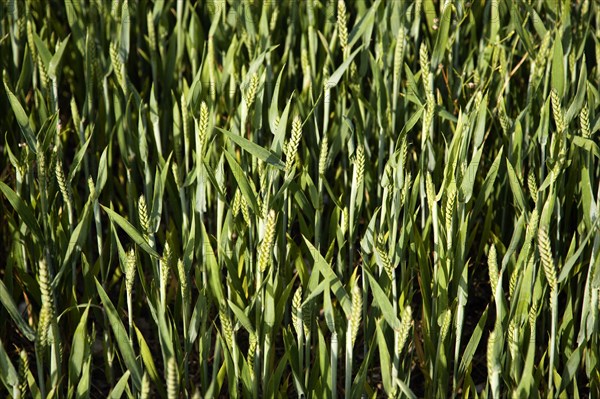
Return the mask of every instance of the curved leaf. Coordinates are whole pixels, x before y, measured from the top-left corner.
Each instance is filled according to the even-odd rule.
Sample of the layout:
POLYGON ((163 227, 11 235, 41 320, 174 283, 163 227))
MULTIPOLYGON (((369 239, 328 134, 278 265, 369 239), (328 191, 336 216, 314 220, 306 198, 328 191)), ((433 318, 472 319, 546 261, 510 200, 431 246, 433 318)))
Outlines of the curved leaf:
POLYGON ((138 390, 141 388, 142 372, 136 358, 128 335, 114 306, 100 283, 95 278, 96 287, 102 301, 120 353, 127 368, 131 374, 135 386, 138 390))
POLYGON ((137 245, 150 255, 158 259, 160 256, 148 243, 142 235, 131 223, 111 209, 101 205, 101 206, 108 215, 112 221, 119 225, 129 236, 137 245))

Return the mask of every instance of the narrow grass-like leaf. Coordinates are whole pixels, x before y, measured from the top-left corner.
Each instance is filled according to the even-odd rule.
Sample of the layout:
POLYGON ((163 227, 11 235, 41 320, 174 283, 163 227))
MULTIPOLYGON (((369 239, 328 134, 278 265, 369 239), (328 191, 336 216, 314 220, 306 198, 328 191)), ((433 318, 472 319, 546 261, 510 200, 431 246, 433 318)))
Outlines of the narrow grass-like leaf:
POLYGON ((459 367, 459 376, 463 376, 471 363, 472 360, 479 345, 487 319, 488 310, 487 306, 479 320, 472 335, 468 342, 462 355, 461 361, 459 367))
POLYGON ((228 131, 218 127, 216 128, 246 151, 260 159, 265 162, 281 170, 286 166, 275 154, 268 150, 254 143, 239 135, 236 135, 228 131))
POLYGON ((2 280, 0 280, 0 300, 8 313, 19 329, 20 332, 29 340, 33 342, 36 336, 34 331, 27 323, 23 318, 11 296, 2 280))
POLYGON ((306 237, 303 237, 305 243, 309 249, 311 257, 313 258, 315 266, 319 271, 329 282, 332 291, 340 303, 345 313, 349 317, 351 314, 351 299, 347 292, 341 284, 335 273, 331 268, 331 267, 322 256, 319 252, 306 237))
POLYGON ((391 393, 393 389, 393 381, 391 375, 391 363, 389 347, 387 344, 386 340, 380 325, 382 323, 375 323, 376 328, 377 344, 379 351, 379 356, 381 369, 381 373, 383 385, 386 392, 391 393))
POLYGON ((65 50, 67 45, 70 38, 70 34, 63 40, 62 40, 55 53, 52 57, 49 63, 48 72, 49 76, 53 79, 57 79, 57 70, 59 67, 65 50))
POLYGON ((201 237, 203 244, 203 250, 205 262, 205 266, 208 272, 208 278, 211 290, 218 303, 224 302, 225 298, 221 281, 220 269, 217 263, 217 259, 215 256, 212 245, 210 243, 210 239, 205 227, 204 223, 200 222, 201 232, 201 237))
POLYGON ((81 4, 79 0, 69 0, 65 2, 65 9, 69 26, 79 53, 84 57, 85 45, 85 31, 84 22, 82 17, 82 13, 81 4))
POLYGON ((290 109, 291 101, 293 97, 293 93, 289 98, 287 103, 277 125, 276 132, 275 130, 273 141, 271 146, 271 150, 276 152, 277 154, 281 154, 283 150, 287 123, 290 109))
POLYGON ((135 386, 138 390, 141 388, 142 372, 134 353, 129 337, 113 304, 100 283, 97 279, 95 279, 96 287, 101 300, 107 315, 118 347, 128 371, 131 373, 132 379, 135 386))
POLYGON ((87 340, 87 321, 89 310, 89 303, 88 303, 79 321, 73 337, 69 361, 69 380, 71 384, 78 380, 82 373, 85 357, 89 356, 89 348, 86 348, 87 340))
POLYGON ((30 206, 22 199, 7 185, 4 182, 0 181, 0 190, 5 196, 24 223, 28 226, 32 233, 38 240, 42 240, 43 236, 41 229, 30 206))
POLYGON ((572 143, 577 146, 583 149, 595 157, 600 159, 600 149, 597 143, 590 139, 585 138, 580 136, 573 136, 572 143))
POLYGON ((171 156, 170 154, 165 163, 162 167, 162 171, 159 172, 158 167, 155 174, 152 204, 152 210, 150 216, 151 231, 156 232, 159 226, 161 218, 164 189, 166 182, 167 177, 169 170, 171 156))
POLYGON ((370 6, 367 12, 361 19, 354 27, 348 36, 348 48, 352 48, 357 41, 363 36, 368 29, 373 29, 375 17, 379 7, 381 3, 381 0, 375 0, 370 6))
POLYGON ((525 198, 522 190, 520 182, 513 167, 510 162, 507 161, 506 163, 510 185, 511 190, 514 198, 519 210, 522 211, 526 210, 525 198))
POLYGON ((579 78, 577 86, 577 91, 574 98, 565 115, 565 124, 569 124, 578 114, 582 109, 585 100, 585 96, 587 91, 587 83, 588 77, 586 64, 584 55, 582 61, 581 68, 579 74, 579 78))
POLYGON ((19 378, 17 373, 8 355, 5 350, 4 345, 0 339, 0 379, 3 383, 7 390, 10 392, 17 386, 19 382, 19 378))
POLYGON ((357 54, 362 50, 362 46, 360 46, 351 54, 348 57, 332 74, 326 82, 325 87, 333 88, 337 86, 339 82, 343 75, 346 71, 357 54))
POLYGON ((256 198, 251 188, 245 173, 233 156, 227 151, 224 151, 225 156, 228 163, 231 169, 241 191, 250 206, 255 213, 258 213, 258 205, 256 201, 256 198))
POLYGON ((160 258, 160 256, 154 249, 150 247, 147 241, 137 229, 129 222, 124 218, 115 212, 111 209, 101 205, 102 209, 107 213, 111 220, 121 227, 133 241, 143 249, 147 253, 155 258, 160 258))
POLYGON ((480 161, 483 150, 482 146, 475 154, 472 159, 465 173, 459 189, 459 200, 462 202, 469 202, 472 196, 473 189, 480 165, 480 161))
POLYGON ((552 61, 552 87, 557 90, 560 98, 564 95, 564 86, 565 88, 564 80, 565 80, 563 59, 564 55, 562 44, 562 40, 560 30, 557 30, 554 42, 553 56, 552 61))
POLYGON ((107 155, 108 147, 106 147, 101 154, 99 162, 95 188, 96 192, 96 197, 98 197, 105 185, 107 180, 108 175, 107 162, 107 155))
POLYGON ((567 361, 564 368, 564 371, 561 376, 561 380, 559 388, 557 392, 562 393, 569 385, 573 380, 576 375, 581 363, 584 346, 580 346, 572 352, 567 361))
POLYGON ((52 284, 56 286, 66 271, 74 257, 81 249, 84 243, 87 238, 91 222, 92 208, 92 201, 87 201, 79 222, 71 234, 66 251, 64 255, 62 264, 58 272, 55 277, 55 282, 52 284))
POLYGON ((13 93, 4 81, 4 87, 8 96, 9 102, 19 125, 24 138, 29 148, 34 154, 37 152, 36 141, 35 135, 30 125, 28 117, 20 103, 18 99, 13 93))
POLYGON ((369 279, 369 286, 372 290, 374 300, 377 305, 380 309, 384 318, 389 325, 395 330, 400 329, 401 325, 400 319, 396 315, 392 304, 389 300, 388 297, 380 286, 378 282, 368 270, 363 269, 365 273, 369 279))
POLYGON ((157 388, 161 394, 161 398, 166 396, 166 391, 164 387, 163 381, 156 368, 152 353, 143 336, 139 329, 134 324, 134 330, 135 330, 140 350, 140 354, 146 371, 150 377, 152 381, 156 384, 157 388))
POLYGON ((493 192, 495 183, 503 153, 503 147, 501 147, 498 154, 494 160, 489 170, 480 190, 476 200, 475 205, 473 209, 473 214, 478 214, 481 208, 488 199, 493 192))
POLYGON ((85 156, 89 145, 93 136, 94 135, 90 134, 86 141, 82 143, 80 147, 75 154, 73 161, 70 168, 67 180, 70 185, 74 178, 80 167, 81 163, 85 156))
POLYGON ((116 384, 110 393, 109 396, 110 399, 120 399, 127 385, 128 380, 130 375, 130 371, 128 369, 122 376, 116 384))
POLYGON ((279 115, 278 101, 279 97, 279 93, 281 85, 281 80, 283 73, 285 70, 285 66, 283 66, 279 74, 275 85, 273 91, 271 101, 268 114, 269 118, 269 126, 272 134, 275 135, 277 131, 279 115))
POLYGON ((442 62, 443 57, 446 50, 450 25, 452 19, 452 15, 453 5, 451 1, 445 1, 443 8, 441 19, 437 34, 436 39, 435 45, 431 57, 431 64, 435 67, 442 62))
POLYGON ((566 281, 565 280, 569 275, 573 267, 579 258, 586 247, 587 243, 593 234, 597 234, 597 220, 593 228, 590 230, 584 239, 580 244, 579 248, 571 255, 560 269, 560 273, 558 277, 558 282, 566 281))

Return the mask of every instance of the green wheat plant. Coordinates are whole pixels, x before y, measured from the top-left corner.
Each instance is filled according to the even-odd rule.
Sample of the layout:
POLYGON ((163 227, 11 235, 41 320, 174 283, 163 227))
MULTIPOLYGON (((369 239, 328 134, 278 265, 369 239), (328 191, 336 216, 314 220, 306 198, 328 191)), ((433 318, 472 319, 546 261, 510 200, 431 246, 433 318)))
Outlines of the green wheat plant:
POLYGON ((335 0, 165 0, 63 1, 7 0, 0 2, 0 356, 0 396, 12 398, 380 398, 600 398, 600 6, 597 1, 335 0))

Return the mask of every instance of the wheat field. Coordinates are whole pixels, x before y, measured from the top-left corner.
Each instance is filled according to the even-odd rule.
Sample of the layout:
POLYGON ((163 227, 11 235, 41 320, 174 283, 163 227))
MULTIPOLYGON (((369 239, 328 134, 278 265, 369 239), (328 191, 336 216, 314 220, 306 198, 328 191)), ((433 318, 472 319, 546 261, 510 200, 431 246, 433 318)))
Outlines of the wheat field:
POLYGON ((0 2, 0 288, 0 396, 10 398, 480 398, 600 398, 600 147, 600 4, 592 0, 56 0, 4 0, 0 2))

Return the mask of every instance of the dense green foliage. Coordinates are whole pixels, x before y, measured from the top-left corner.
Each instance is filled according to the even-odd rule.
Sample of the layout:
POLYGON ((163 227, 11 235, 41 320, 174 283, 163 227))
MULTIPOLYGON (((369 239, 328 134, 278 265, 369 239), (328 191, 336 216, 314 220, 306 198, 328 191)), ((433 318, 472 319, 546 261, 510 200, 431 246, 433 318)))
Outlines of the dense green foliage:
POLYGON ((10 397, 339 397, 592 397, 600 395, 600 233, 597 222, 600 199, 600 151, 596 139, 600 125, 600 15, 597 1, 368 0, 211 0, 206 1, 142 0, 7 0, 0 2, 0 134, 0 394, 10 397))

